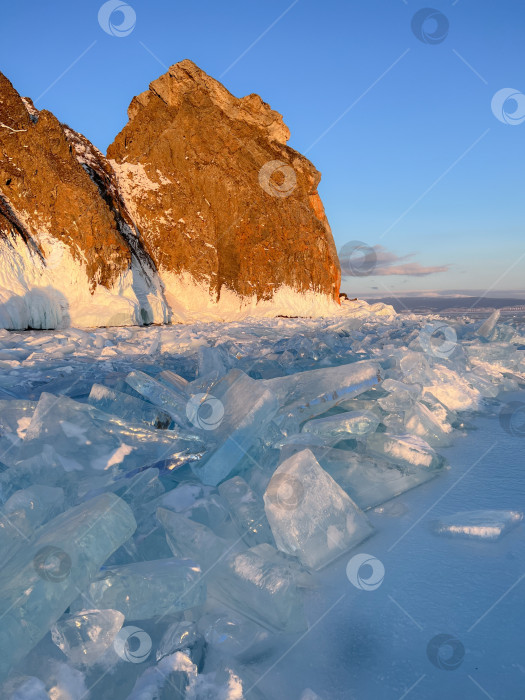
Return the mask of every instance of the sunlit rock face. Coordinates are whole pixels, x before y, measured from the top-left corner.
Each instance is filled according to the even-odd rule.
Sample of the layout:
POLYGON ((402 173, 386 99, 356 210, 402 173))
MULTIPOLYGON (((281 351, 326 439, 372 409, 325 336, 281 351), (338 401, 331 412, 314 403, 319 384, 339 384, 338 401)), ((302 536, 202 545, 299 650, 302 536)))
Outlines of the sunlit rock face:
POLYGON ((121 191, 161 272, 176 273, 190 272, 194 279, 205 284, 217 299, 225 289, 244 297, 271 298, 278 287, 285 285, 302 292, 317 291, 336 299, 339 291, 339 264, 331 233, 317 189, 321 176, 308 160, 286 145, 290 134, 281 116, 254 94, 238 100, 190 61, 186 60, 173 66, 130 103, 128 123, 108 150, 108 158, 118 174, 121 191))
POLYGON ((109 148, 107 158, 83 136, 57 120, 48 110, 37 110, 28 98, 22 98, 4 76, 0 74, 0 243, 0 328, 120 325, 186 320, 192 313, 223 318, 237 317, 239 313, 265 315, 317 315, 338 304, 340 273, 336 249, 317 189, 321 176, 308 160, 286 145, 290 133, 281 116, 254 94, 238 99, 188 60, 173 66, 130 103, 128 123, 109 148))

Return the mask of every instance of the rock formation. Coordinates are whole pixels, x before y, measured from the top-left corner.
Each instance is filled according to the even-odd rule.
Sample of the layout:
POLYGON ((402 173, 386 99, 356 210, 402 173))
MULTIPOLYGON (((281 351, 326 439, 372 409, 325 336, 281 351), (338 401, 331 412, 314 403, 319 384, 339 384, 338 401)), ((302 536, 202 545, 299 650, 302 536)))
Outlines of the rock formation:
POLYGON ((84 137, 58 121, 48 110, 37 111, 29 99, 20 97, 9 81, 0 73, 0 327, 37 327, 115 325, 185 320, 195 314, 226 318, 238 314, 316 314, 338 301, 340 275, 336 249, 317 189, 321 176, 308 160, 286 145, 290 134, 280 115, 254 94, 239 100, 190 61, 184 61, 173 66, 130 103, 129 121, 104 156, 84 137))

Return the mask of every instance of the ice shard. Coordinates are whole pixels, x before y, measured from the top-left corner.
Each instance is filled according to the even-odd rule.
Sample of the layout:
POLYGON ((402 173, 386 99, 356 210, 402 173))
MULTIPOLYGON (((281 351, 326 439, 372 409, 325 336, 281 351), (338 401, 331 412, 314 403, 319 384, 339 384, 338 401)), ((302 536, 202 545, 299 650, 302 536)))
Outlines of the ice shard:
MULTIPOLYGON (((300 632, 306 629, 302 596, 297 586, 292 573, 289 568, 277 562, 274 557, 258 546, 235 555, 218 565, 214 571, 209 584, 210 594, 224 604, 266 628, 275 631, 300 632)), ((270 545, 265 546, 271 550, 270 545)))
POLYGON ((390 393, 386 397, 378 398, 378 404, 386 411, 393 412, 406 410, 410 409, 417 400, 421 393, 421 387, 416 384, 408 384, 389 378, 382 383, 381 388, 390 393))
POLYGON ((91 665, 104 654, 111 645, 124 622, 124 616, 120 611, 110 609, 102 610, 83 610, 76 614, 66 616, 57 621, 50 630, 53 641, 74 665, 91 665))
POLYGON ((476 331, 476 335, 483 338, 488 339, 492 334, 501 314, 501 309, 496 309, 481 325, 476 331))
POLYGON ((375 432, 380 422, 380 418, 375 412, 369 411, 353 411, 338 414, 322 418, 311 420, 304 424, 302 428, 302 433, 308 433, 319 436, 331 442, 335 442, 349 438, 364 435, 375 432))
POLYGON ((430 469, 437 469, 444 465, 444 458, 436 453, 434 449, 423 439, 409 434, 401 435, 392 435, 388 433, 375 433, 369 437, 367 442, 368 450, 373 454, 387 459, 402 466, 410 465, 430 469))
POLYGON ((249 546, 253 546, 263 543, 273 543, 273 537, 267 519, 262 499, 255 494, 243 478, 237 476, 222 483, 219 487, 220 496, 227 502, 232 519, 236 526, 238 532, 249 546))
POLYGON ((118 391, 99 384, 93 384, 87 401, 93 406, 104 412, 118 416, 126 421, 143 423, 152 427, 160 429, 167 429, 172 421, 171 416, 161 409, 155 406, 118 391))
POLYGON ((200 566, 192 560, 166 559, 142 561, 126 565, 105 568, 90 585, 86 593, 88 599, 98 608, 108 608, 118 610, 123 613, 127 620, 144 620, 159 615, 166 615, 186 610, 204 603, 206 596, 206 587, 200 566))
POLYGON ((374 531, 365 515, 325 470, 319 464, 310 450, 303 450, 283 462, 275 471, 264 495, 265 509, 278 549, 299 559, 306 567, 316 570, 323 567, 368 537, 374 531))
POLYGON ((35 485, 24 489, 16 491, 6 502, 0 512, 0 560, 5 563, 18 547, 27 544, 37 528, 60 513, 64 504, 64 492, 62 488, 39 485, 35 485))
POLYGON ((195 622, 184 620, 177 620, 168 627, 158 645, 156 656, 157 661, 177 651, 182 651, 189 650, 200 644, 203 640, 195 622))
POLYGON ((316 448, 311 448, 322 466, 361 509, 365 510, 381 504, 435 477, 440 471, 408 465, 400 466, 385 460, 341 449, 320 449, 318 455, 316 448))
POLYGON ((433 447, 448 446, 452 443, 450 433, 445 430, 437 419, 433 414, 424 404, 417 402, 405 413, 405 427, 407 432, 415 436, 420 437, 433 447))
POLYGON ((13 449, 20 444, 24 437, 37 404, 33 401, 19 400, 0 400, 0 460, 4 453, 13 449))
POLYGON ((178 392, 183 395, 187 395, 187 389, 189 382, 181 376, 171 370, 164 370, 156 376, 156 380, 164 384, 169 388, 178 392))
POLYGON ((177 651, 173 654, 162 658, 156 666, 149 667, 137 680, 132 691, 128 696, 126 700, 156 700, 160 698, 188 698, 186 691, 192 680, 196 679, 198 674, 197 667, 186 652, 177 651))
POLYGON ((250 378, 240 370, 232 370, 213 387, 213 395, 204 395, 201 402, 202 409, 208 406, 211 412, 208 416, 202 416, 198 407, 191 421, 209 434, 211 439, 219 445, 208 459, 192 465, 192 469, 198 478, 205 484, 216 485, 228 477, 246 457, 247 452, 275 415, 278 409, 277 399, 264 383, 250 378))
POLYGON ((206 571, 216 563, 229 550, 231 545, 226 541, 215 535, 213 531, 205 525, 194 521, 182 514, 160 507, 157 511, 157 517, 166 532, 166 540, 175 557, 189 558, 199 562, 206 571))
POLYGON ((136 370, 127 375, 125 381, 137 392, 153 404, 159 407, 169 414, 180 426, 187 426, 188 422, 186 414, 187 398, 174 388, 169 388, 166 383, 159 382, 143 372, 136 370))
POLYGON ((342 402, 367 391, 381 381, 378 362, 360 361, 355 363, 320 369, 311 370, 273 379, 263 380, 262 383, 276 395, 281 406, 280 415, 282 419, 291 416, 297 426, 302 422, 322 414, 334 406, 342 402))
POLYGON ((0 573, 0 613, 2 620, 0 631, 0 678, 5 676, 12 665, 23 658, 39 641, 73 601, 89 585, 106 559, 132 535, 136 526, 132 512, 126 503, 112 494, 104 494, 63 513, 43 526, 29 544, 17 551, 0 573))
POLYGON ((58 397, 43 393, 39 401, 23 442, 11 464, 37 456, 47 449, 47 454, 54 466, 67 472, 76 471, 97 472, 127 470, 156 462, 182 450, 190 448, 198 451, 202 444, 196 435, 186 431, 174 430, 157 431, 132 423, 127 423, 121 419, 102 412, 92 406, 75 401, 66 397, 58 397))
POLYGON ((227 657, 233 657, 247 662, 251 661, 262 653, 268 650, 272 636, 267 629, 238 613, 225 608, 222 610, 209 612, 199 620, 199 627, 203 632, 207 644, 211 647, 227 657))

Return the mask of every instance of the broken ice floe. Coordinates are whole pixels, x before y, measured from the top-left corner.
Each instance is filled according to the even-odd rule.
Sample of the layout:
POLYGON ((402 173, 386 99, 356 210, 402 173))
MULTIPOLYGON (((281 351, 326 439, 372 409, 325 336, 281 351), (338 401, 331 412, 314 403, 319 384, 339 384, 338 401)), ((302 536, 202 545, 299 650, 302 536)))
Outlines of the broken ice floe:
MULTIPOLYGON (((369 517, 377 526, 407 512, 394 498, 441 475, 445 465, 444 452, 472 422, 470 415, 488 406, 500 414, 501 431, 515 439, 523 435, 511 418, 519 413, 521 402, 498 403, 501 390, 517 390, 525 378, 524 342, 518 330, 493 317, 480 324, 459 320, 443 342, 456 338, 453 348, 429 344, 425 320, 364 315, 340 320, 279 319, 241 324, 85 331, 0 333, 0 510, 0 552, 4 566, 0 579, 0 671, 8 697, 84 694, 102 674, 93 697, 156 697, 177 690, 188 698, 219 697, 223 691, 237 697, 260 697, 252 670, 276 653, 281 635, 302 635, 310 623, 309 597, 320 585, 317 572, 348 552, 351 557, 374 532, 369 517), (135 652, 133 642, 145 641, 135 652)), ((519 511, 481 511, 442 518, 430 526, 438 534, 487 540, 499 538, 522 519, 519 511)))

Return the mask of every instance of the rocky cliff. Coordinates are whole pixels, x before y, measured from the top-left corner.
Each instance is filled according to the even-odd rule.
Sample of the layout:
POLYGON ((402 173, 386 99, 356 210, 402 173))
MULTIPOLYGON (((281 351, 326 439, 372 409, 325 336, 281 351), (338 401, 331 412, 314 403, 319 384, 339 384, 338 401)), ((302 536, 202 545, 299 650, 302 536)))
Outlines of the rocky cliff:
POLYGON ((150 85, 149 90, 134 98, 128 110, 129 120, 104 157, 86 138, 59 122, 48 110, 37 111, 29 99, 20 97, 9 81, 0 73, 0 328, 117 325, 175 321, 198 317, 232 318, 241 314, 320 314, 338 301, 339 265, 331 233, 317 189, 321 176, 308 160, 286 145, 290 134, 280 115, 255 95, 238 99, 189 61, 182 61, 150 85))

